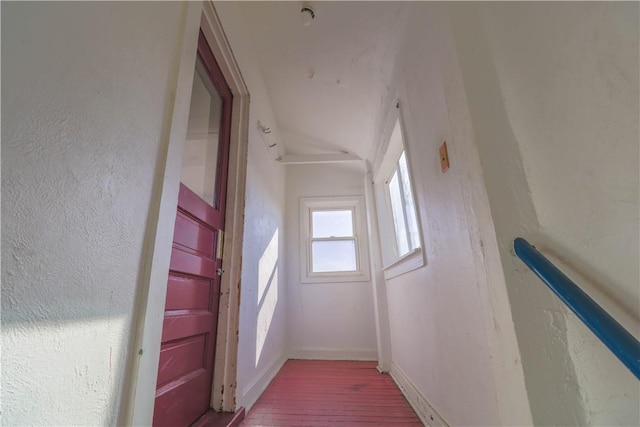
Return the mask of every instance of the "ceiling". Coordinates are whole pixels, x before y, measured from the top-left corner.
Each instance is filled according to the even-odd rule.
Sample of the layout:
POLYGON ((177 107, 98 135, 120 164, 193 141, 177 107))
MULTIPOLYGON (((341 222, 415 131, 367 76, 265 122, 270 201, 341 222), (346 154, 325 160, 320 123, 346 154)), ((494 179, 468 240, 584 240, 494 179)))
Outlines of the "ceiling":
POLYGON ((279 2, 261 1, 240 3, 250 31, 287 154, 315 154, 349 152, 365 159, 369 154, 383 109, 392 70, 393 58, 401 31, 405 7, 403 2, 314 2, 308 3, 315 11, 315 20, 308 26, 302 25, 301 14, 302 2, 279 2))

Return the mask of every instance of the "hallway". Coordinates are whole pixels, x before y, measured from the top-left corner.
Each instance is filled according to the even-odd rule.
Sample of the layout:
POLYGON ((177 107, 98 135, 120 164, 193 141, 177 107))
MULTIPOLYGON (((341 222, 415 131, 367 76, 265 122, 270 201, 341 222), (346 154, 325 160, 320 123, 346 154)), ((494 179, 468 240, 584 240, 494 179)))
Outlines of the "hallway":
POLYGON ((377 373, 376 362, 288 360, 247 415, 241 426, 365 426, 421 426, 422 424, 389 375, 377 373))
POLYGON ((640 340, 640 66, 640 2, 202 1, 145 2, 2 2, 2 132, 1 379, 0 425, 151 426, 157 409, 180 414, 180 421, 157 415, 156 427, 202 426, 232 417, 247 426, 325 425, 534 426, 640 426, 638 377, 577 317, 519 256, 513 243, 525 238, 631 334, 640 340), (186 210, 180 194, 195 202, 186 210))

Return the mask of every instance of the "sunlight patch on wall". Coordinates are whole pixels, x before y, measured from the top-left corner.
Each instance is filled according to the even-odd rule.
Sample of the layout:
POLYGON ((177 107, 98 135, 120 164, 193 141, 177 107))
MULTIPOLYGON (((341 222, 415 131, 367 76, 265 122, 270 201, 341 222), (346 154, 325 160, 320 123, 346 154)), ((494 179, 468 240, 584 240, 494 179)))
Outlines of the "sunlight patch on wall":
POLYGON ((277 228, 270 241, 259 260, 258 281, 258 312, 256 330, 256 351, 255 366, 258 366, 260 359, 274 315, 278 299, 278 265, 277 267, 279 249, 278 244, 279 240, 278 235, 279 235, 277 228))
POLYGON ((259 260, 258 281, 258 304, 260 305, 266 290, 272 280, 272 276, 275 272, 278 259, 278 249, 279 233, 277 229, 276 229, 270 241, 259 260))

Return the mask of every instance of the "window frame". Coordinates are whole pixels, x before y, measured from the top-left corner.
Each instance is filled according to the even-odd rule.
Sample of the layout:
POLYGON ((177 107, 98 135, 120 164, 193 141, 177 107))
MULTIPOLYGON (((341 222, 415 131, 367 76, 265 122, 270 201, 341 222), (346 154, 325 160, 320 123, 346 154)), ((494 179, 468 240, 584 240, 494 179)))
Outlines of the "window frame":
MULTIPOLYGON (((407 148, 407 138, 403 118, 399 108, 394 108, 395 114, 390 115, 385 134, 385 144, 378 159, 376 171, 374 178, 374 189, 376 196, 376 206, 378 213, 379 231, 382 244, 383 271, 386 280, 426 265, 426 261, 424 253, 424 245, 419 204, 415 189, 416 183, 412 172, 410 152, 407 148), (398 243, 395 227, 389 183, 396 171, 398 172, 398 180, 401 182, 399 161, 404 152, 407 165, 407 172, 410 186, 409 190, 412 197, 415 214, 417 233, 417 247, 411 249, 406 253, 399 256, 398 243)), ((403 215, 407 216, 405 210, 404 195, 402 195, 403 205, 403 215)), ((407 240, 410 244, 410 233, 407 228, 407 240)))
POLYGON ((363 196, 341 196, 337 197, 301 197, 299 202, 300 214, 300 243, 301 247, 300 264, 300 283, 318 283, 361 282, 370 280, 368 245, 364 207, 365 203, 363 196), (355 241, 356 271, 312 272, 312 242, 317 241, 355 241), (353 237, 336 237, 314 238, 312 234, 312 215, 314 211, 351 210, 353 222, 353 237))
MULTIPOLYGON (((407 164, 407 171, 410 176, 406 151, 402 150, 396 161, 395 166, 384 183, 386 201, 393 229, 395 259, 400 259, 417 249, 421 248, 422 244, 419 234, 421 233, 418 229, 418 245, 414 247, 409 225, 409 212, 407 212, 407 203, 404 190, 404 184, 401 176, 400 165, 400 159, 404 153, 407 164), (407 252, 400 254, 398 235, 395 225, 395 217, 393 209, 393 205, 391 191, 391 181, 396 173, 397 175, 403 220, 405 225, 405 236, 408 248, 407 252)), ((409 192, 411 196, 414 208, 414 218, 416 222, 416 227, 418 222, 415 198, 413 188, 412 179, 408 175, 409 185, 409 192)))

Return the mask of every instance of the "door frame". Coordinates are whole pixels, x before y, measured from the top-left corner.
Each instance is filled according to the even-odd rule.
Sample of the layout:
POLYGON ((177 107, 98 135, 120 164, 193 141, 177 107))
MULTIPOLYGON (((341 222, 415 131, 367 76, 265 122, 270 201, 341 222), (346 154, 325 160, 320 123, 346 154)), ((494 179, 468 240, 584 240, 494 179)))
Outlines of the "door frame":
POLYGON ((143 255, 130 334, 128 357, 117 425, 151 425, 153 413, 164 309, 184 146, 186 135, 193 77, 197 52, 198 33, 202 30, 233 95, 227 191, 223 261, 224 273, 222 277, 212 390, 211 407, 218 411, 235 411, 236 378, 239 320, 240 286, 248 138, 249 106, 249 93, 212 2, 208 0, 203 2, 189 1, 182 4, 182 29, 174 54, 175 67, 171 75, 175 96, 167 98, 163 134, 154 181, 154 190, 145 240, 146 251, 143 255))
POLYGON ((249 126, 249 92, 241 73, 212 2, 207 0, 203 5, 200 26, 233 95, 232 116, 226 202, 223 265, 224 272, 221 282, 221 291, 212 398, 212 408, 218 411, 236 411, 236 376, 238 341, 241 275, 247 163, 249 126))

